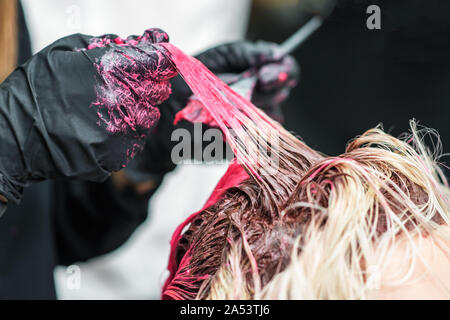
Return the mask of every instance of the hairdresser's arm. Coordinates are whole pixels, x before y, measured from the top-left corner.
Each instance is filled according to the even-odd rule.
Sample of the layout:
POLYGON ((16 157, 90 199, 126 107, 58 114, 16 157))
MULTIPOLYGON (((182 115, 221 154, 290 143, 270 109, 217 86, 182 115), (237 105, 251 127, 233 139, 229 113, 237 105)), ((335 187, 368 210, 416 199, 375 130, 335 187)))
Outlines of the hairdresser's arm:
POLYGON ((147 139, 144 151, 137 156, 144 166, 145 170, 136 167, 131 177, 126 173, 126 169, 115 172, 103 183, 80 181, 58 181, 56 191, 56 213, 54 217, 57 257, 57 264, 68 265, 78 261, 84 261, 112 251, 124 244, 147 217, 149 200, 161 183, 164 175, 175 167, 170 158, 170 145, 165 141, 170 141, 170 136, 174 114, 172 110, 165 105, 161 107, 161 115, 160 120, 147 139))
POLYGON ((153 129, 147 140, 143 153, 138 155, 140 161, 145 162, 145 170, 133 170, 132 178, 123 170, 112 173, 111 177, 103 183, 80 181, 58 181, 56 191, 56 213, 54 217, 58 264, 69 265, 77 261, 83 261, 109 252, 116 249, 124 243, 147 217, 149 200, 161 183, 164 175, 175 167, 170 158, 169 144, 161 142, 170 140, 170 130, 173 119, 172 110, 162 107, 161 112, 161 117, 157 127, 153 129))
MULTIPOLYGON (((173 129, 182 127, 192 132, 192 124, 183 120, 175 127, 173 123, 176 113, 186 105, 188 98, 192 93, 179 76, 172 81, 173 96, 160 107, 160 121, 147 138, 144 151, 125 169, 113 174, 104 184, 78 181, 63 181, 59 183, 58 189, 60 201, 55 219, 55 226, 57 241, 58 264, 70 264, 76 261, 83 261, 111 251, 123 244, 147 216, 149 199, 160 184, 165 174, 175 168, 170 156, 174 142, 170 141, 173 129)), ((205 65, 217 73, 237 73, 260 66, 262 60, 266 61, 265 72, 261 72, 260 83, 256 92, 256 98, 266 95, 267 99, 265 106, 282 92, 288 93, 293 81, 297 76, 297 69, 287 57, 284 62, 276 61, 269 63, 276 47, 271 44, 262 43, 256 44, 238 42, 214 48, 198 56, 205 65), (278 82, 278 72, 287 72, 287 82, 278 82)), ((204 142, 192 140, 192 144, 204 142)))
POLYGON ((148 207, 148 202, 160 182, 155 180, 152 188, 145 192, 137 192, 132 185, 123 185, 123 187, 117 187, 113 176, 102 183, 80 181, 56 181, 56 214, 54 214, 54 223, 57 264, 68 265, 78 261, 84 261, 112 251, 124 244, 147 217, 148 207))
POLYGON ((143 36, 124 39, 111 35, 96 38, 80 34, 72 35, 57 41, 32 57, 28 62, 14 71, 0 86, 0 195, 9 201, 20 202, 24 188, 34 181, 56 178, 104 181, 112 172, 120 169, 141 149, 150 130, 158 121, 159 112, 155 106, 166 99, 171 91, 168 80, 177 73, 159 50, 158 42, 168 40, 167 35, 160 30, 154 29, 145 32, 143 36))
POLYGON ((112 173, 111 177, 103 183, 80 181, 57 181, 55 200, 57 212, 54 217, 57 257, 57 264, 69 265, 77 261, 83 261, 110 252, 123 244, 147 217, 149 199, 157 189, 162 181, 164 174, 173 169, 174 166, 168 157, 171 153, 165 150, 166 144, 156 143, 162 141, 168 132, 165 128, 169 123, 167 119, 168 108, 162 108, 160 122, 150 136, 146 144, 144 152, 150 154, 144 158, 150 170, 133 175, 137 180, 131 179, 123 170, 112 173))

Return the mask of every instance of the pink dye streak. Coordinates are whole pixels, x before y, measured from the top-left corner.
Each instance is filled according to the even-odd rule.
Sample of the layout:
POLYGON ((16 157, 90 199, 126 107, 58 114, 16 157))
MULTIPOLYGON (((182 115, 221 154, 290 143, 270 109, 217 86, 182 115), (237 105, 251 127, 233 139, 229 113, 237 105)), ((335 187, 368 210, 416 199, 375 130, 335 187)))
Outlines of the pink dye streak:
MULTIPOLYGON (((131 37, 124 39, 119 37, 113 38, 106 37, 100 38, 93 38, 87 49, 91 50, 97 48, 109 46, 111 47, 101 58, 95 66, 103 82, 96 87, 97 98, 91 105, 97 108, 100 124, 104 123, 108 132, 126 134, 130 132, 139 133, 155 126, 159 120, 160 113, 156 106, 168 98, 171 93, 171 86, 168 80, 177 74, 173 68, 167 68, 167 65, 162 65, 162 61, 167 61, 159 50, 158 44, 154 44, 154 41, 167 40, 167 34, 150 29, 141 36, 135 38, 131 37)), ((132 148, 130 156, 134 155, 136 148, 132 148)))
MULTIPOLYGON (((250 110, 254 111, 259 114, 258 110, 253 104, 236 93, 204 66, 201 62, 185 54, 177 48, 167 42, 160 45, 167 50, 167 55, 172 61, 174 65, 194 93, 196 99, 191 99, 189 104, 185 111, 178 114, 175 120, 177 122, 181 119, 200 121, 207 124, 217 126, 226 134, 229 128, 236 130, 242 128, 242 123, 236 118, 235 113, 240 112, 246 114, 250 110)), ((182 299, 183 297, 177 294, 172 288, 173 282, 183 278, 180 274, 182 267, 176 263, 176 248, 181 238, 183 229, 188 225, 204 210, 218 201, 229 188, 236 186, 243 181, 249 178, 249 176, 245 169, 235 160, 230 165, 227 171, 218 184, 210 197, 202 209, 188 217, 175 231, 170 242, 171 246, 171 250, 168 267, 170 274, 163 287, 162 294, 162 299, 182 299)), ((187 253, 183 258, 181 264, 185 265, 189 259, 189 255, 187 253)), ((263 116, 261 119, 271 125, 263 116)))
MULTIPOLYGON (((244 137, 246 124, 253 122, 262 128, 265 126, 275 128, 269 117, 250 102, 231 89, 228 85, 216 76, 199 61, 196 59, 183 53, 181 50, 169 43, 161 43, 160 46, 166 49, 166 54, 200 102, 207 110, 212 119, 214 119, 216 125, 221 129, 239 161, 250 171, 255 179, 262 180, 255 167, 258 163, 244 154, 238 152, 237 148, 238 142, 232 135, 232 132, 241 132, 244 137), (247 123, 241 123, 242 120, 247 123)), ((201 108, 200 105, 195 108, 201 108)))
POLYGON ((191 97, 188 102, 185 108, 184 108, 177 113, 174 120, 174 125, 176 125, 179 121, 184 120, 194 123, 199 122, 207 125, 213 127, 217 127, 218 125, 214 119, 211 114, 204 106, 196 97, 191 97))
MULTIPOLYGON (((164 53, 169 58, 191 89, 195 96, 190 102, 185 111, 177 115, 176 122, 182 119, 197 121, 218 126, 233 143, 233 137, 229 137, 227 133, 231 130, 242 130, 246 125, 245 121, 256 121, 260 125, 274 127, 266 115, 262 113, 250 102, 235 92, 205 67, 201 62, 187 55, 169 43, 162 43, 161 46, 168 51, 164 53)), ((184 266, 188 265, 190 257, 187 252, 178 265, 176 258, 176 248, 181 238, 183 229, 188 225, 205 209, 214 204, 222 197, 226 190, 237 185, 250 176, 238 161, 246 163, 245 154, 242 159, 240 154, 236 154, 236 160, 230 164, 228 170, 219 182, 208 201, 202 209, 188 217, 175 231, 171 240, 171 250, 168 268, 170 274, 164 286, 162 295, 163 299, 183 299, 183 291, 180 296, 176 290, 172 290, 172 283, 183 280, 187 277, 182 274, 184 266)), ((254 176, 255 172, 252 167, 247 166, 254 176)), ((254 263, 251 268, 256 272, 254 263)))
MULTIPOLYGON (((172 61, 175 67, 181 75, 198 99, 205 107, 211 116, 217 123, 224 133, 229 128, 236 129, 241 127, 241 123, 237 120, 235 115, 237 110, 247 115, 250 110, 259 114, 260 112, 252 103, 235 92, 224 82, 204 66, 201 62, 194 58, 185 54, 176 47, 169 43, 161 43, 160 45, 167 50, 167 55, 172 61)), ((266 122, 271 125, 269 121, 266 122)))
POLYGON ((280 72, 278 76, 278 80, 281 82, 283 82, 287 80, 288 78, 288 74, 285 72, 280 72))
POLYGON ((230 163, 230 164, 226 172, 220 180, 209 198, 201 210, 198 211, 189 216, 183 223, 179 225, 173 234, 170 244, 171 248, 168 267, 170 274, 163 287, 162 292, 162 299, 174 299, 178 298, 172 295, 173 291, 169 289, 172 282, 177 276, 177 271, 181 269, 179 265, 176 264, 176 249, 182 236, 182 232, 185 226, 191 223, 200 213, 220 200, 220 199, 228 189, 236 186, 250 177, 242 166, 235 161, 230 163))
POLYGON ((96 66, 98 72, 104 82, 96 88, 97 98, 92 105, 97 107, 98 112, 101 122, 105 123, 109 132, 114 133, 126 133, 130 130, 136 132, 140 130, 150 129, 159 121, 160 113, 156 106, 168 98, 171 92, 171 87, 169 81, 156 81, 150 78, 144 77, 140 79, 141 75, 127 72, 122 70, 123 62, 123 57, 114 52, 106 54, 96 66))
POLYGON ((168 41, 168 35, 159 29, 153 28, 145 31, 143 35, 135 37, 130 35, 128 38, 124 39, 118 36, 112 38, 109 34, 102 37, 95 37, 91 39, 91 42, 87 48, 89 50, 100 47, 104 47, 113 43, 119 45, 126 46, 130 46, 137 45, 143 43, 157 43, 165 41, 168 41))

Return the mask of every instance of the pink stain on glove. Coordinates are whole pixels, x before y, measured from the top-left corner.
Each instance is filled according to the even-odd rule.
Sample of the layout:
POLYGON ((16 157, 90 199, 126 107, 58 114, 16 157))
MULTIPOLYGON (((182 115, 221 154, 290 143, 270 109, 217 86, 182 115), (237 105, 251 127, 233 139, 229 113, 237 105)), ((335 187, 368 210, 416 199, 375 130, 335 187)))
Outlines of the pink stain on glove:
POLYGON ((119 133, 140 132, 154 127, 159 119, 160 113, 156 106, 166 100, 171 93, 171 86, 168 80, 177 74, 175 70, 159 50, 158 42, 169 40, 167 34, 157 29, 149 29, 141 36, 124 39, 119 37, 111 38, 107 36, 100 38, 93 38, 87 50, 108 46, 112 47, 96 62, 95 66, 102 81, 96 88, 97 99, 91 104, 96 107, 100 122, 105 124, 108 131, 112 133, 119 133))

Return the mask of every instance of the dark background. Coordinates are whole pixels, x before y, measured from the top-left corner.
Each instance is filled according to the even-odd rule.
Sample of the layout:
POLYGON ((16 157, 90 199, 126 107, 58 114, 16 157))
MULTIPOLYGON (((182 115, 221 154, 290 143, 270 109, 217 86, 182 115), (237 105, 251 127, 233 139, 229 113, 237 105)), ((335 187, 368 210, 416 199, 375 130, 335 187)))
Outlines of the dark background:
MULTIPOLYGON (((314 8, 314 1, 266 1, 254 1, 247 38, 254 40, 259 39, 281 43, 311 17, 311 13, 320 12, 327 17, 324 23, 294 54, 301 67, 300 83, 283 106, 286 127, 300 135, 310 146, 330 155, 343 154, 347 141, 382 122, 386 131, 396 136, 409 130, 409 119, 415 118, 421 125, 438 130, 446 153, 450 151, 450 0, 434 0, 336 1, 316 0, 314 8), (369 30, 366 26, 367 15, 366 10, 371 3, 381 7, 381 30, 369 30)), ((448 165, 449 156, 440 159, 448 165)))

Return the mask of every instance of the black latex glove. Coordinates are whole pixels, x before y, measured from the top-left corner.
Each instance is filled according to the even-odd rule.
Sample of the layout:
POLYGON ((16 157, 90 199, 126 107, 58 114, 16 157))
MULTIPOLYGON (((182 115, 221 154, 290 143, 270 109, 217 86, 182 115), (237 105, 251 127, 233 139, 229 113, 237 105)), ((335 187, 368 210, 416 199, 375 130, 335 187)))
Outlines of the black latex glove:
POLYGON ((72 178, 95 181, 104 181, 112 171, 120 170, 144 145, 146 134, 159 120, 159 111, 155 106, 168 98, 171 88, 168 80, 177 73, 160 52, 157 42, 168 41, 168 35, 159 29, 149 29, 141 36, 122 39, 113 34, 95 38, 86 35, 76 34, 60 39, 35 55, 26 63, 14 71, 0 86, 0 194, 17 204, 20 200, 24 189, 30 182, 53 178, 72 178))
POLYGON ((218 46, 208 50, 195 57, 203 63, 203 64, 229 84, 240 78, 256 75, 257 79, 256 86, 251 99, 253 103, 277 120, 281 120, 281 114, 280 105, 289 95, 290 91, 297 83, 299 76, 299 66, 293 57, 288 55, 281 58, 278 44, 261 41, 255 42, 239 41, 218 46), (233 78, 233 75, 239 76, 233 78))
MULTIPOLYGON (((242 41, 217 46, 194 57, 199 60, 214 73, 219 76, 227 83, 236 81, 242 77, 256 75, 258 80, 252 96, 252 102, 277 120, 282 120, 280 104, 287 97, 292 87, 296 84, 299 74, 299 68, 294 58, 290 56, 278 59, 278 46, 273 43, 260 41, 255 43, 242 41)), ((174 127, 172 123, 176 113, 186 106, 188 99, 192 94, 191 90, 185 83, 180 75, 171 80, 173 93, 161 109, 162 119, 152 134, 148 136, 144 151, 133 160, 126 169, 127 176, 136 182, 142 182, 151 179, 160 179, 162 175, 171 170, 175 167, 170 156, 174 143, 170 141, 174 127)), ((182 121, 179 125, 191 131, 192 124, 182 121)), ((205 145, 209 142, 193 141, 192 151, 195 143, 205 145)))

